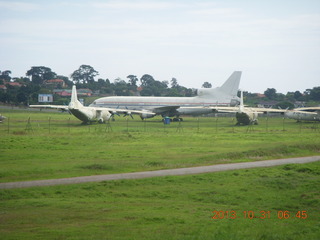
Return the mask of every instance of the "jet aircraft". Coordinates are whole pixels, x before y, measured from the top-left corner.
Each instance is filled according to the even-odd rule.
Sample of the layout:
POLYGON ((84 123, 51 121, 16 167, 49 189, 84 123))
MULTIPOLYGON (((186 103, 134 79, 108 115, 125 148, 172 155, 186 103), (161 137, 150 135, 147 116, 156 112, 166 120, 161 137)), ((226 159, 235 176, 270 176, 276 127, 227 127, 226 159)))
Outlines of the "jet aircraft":
POLYGON ((320 107, 307 107, 303 108, 297 108, 290 111, 285 112, 285 116, 291 119, 294 119, 298 121, 320 121, 320 107))
MULTIPOLYGON (((139 111, 124 109, 107 108, 95 107, 87 107, 82 105, 78 100, 77 95, 76 87, 75 84, 72 88, 72 91, 71 100, 68 106, 58 105, 31 105, 28 107, 35 108, 48 108, 64 110, 64 111, 68 111, 73 114, 73 115, 84 123, 88 123, 92 122, 97 121, 100 123, 103 123, 109 120, 114 114, 123 113, 126 115, 130 115, 132 118, 132 114, 145 114, 145 112, 143 111, 139 111)), ((151 114, 153 113, 149 113, 147 114, 151 114)))
POLYGON ((211 109, 215 112, 232 113, 236 113, 236 117, 237 121, 236 125, 257 125, 258 123, 258 115, 261 114, 270 112, 277 113, 283 113, 287 110, 274 109, 268 108, 253 108, 244 106, 243 99, 243 93, 241 90, 240 104, 239 106, 233 107, 209 107, 209 109, 211 109))
POLYGON ((199 115, 212 113, 212 110, 204 107, 213 105, 220 106, 233 106, 237 105, 239 101, 239 97, 237 97, 237 93, 239 86, 242 71, 235 71, 225 82, 222 86, 211 89, 207 88, 198 89, 198 94, 194 97, 155 97, 123 96, 103 97, 94 101, 89 107, 107 108, 111 108, 115 109, 119 107, 131 110, 135 110, 144 111, 144 113, 140 114, 141 119, 151 118, 156 115, 160 115, 163 117, 177 117, 173 120, 182 120, 179 115, 199 115))

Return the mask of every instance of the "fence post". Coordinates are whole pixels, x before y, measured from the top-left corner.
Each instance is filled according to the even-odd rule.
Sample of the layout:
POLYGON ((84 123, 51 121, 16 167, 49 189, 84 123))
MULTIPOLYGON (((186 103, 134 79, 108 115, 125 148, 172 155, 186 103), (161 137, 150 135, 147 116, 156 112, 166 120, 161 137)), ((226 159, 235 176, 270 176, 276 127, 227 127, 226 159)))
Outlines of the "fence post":
POLYGON ((110 118, 109 121, 108 119, 106 123, 106 127, 105 131, 108 132, 112 132, 112 128, 110 122, 110 118))
POLYGON ((197 132, 199 133, 200 132, 200 128, 199 117, 197 119, 197 132))
POLYGON ((268 132, 268 115, 266 118, 266 132, 268 132))
POLYGON ((216 134, 218 131, 218 116, 216 116, 216 134))
POLYGON ((70 118, 69 116, 68 123, 68 133, 70 133, 70 118))
POLYGON ((10 117, 7 118, 8 124, 8 126, 7 131, 9 135, 10 129, 10 117))
POLYGON ((51 117, 48 117, 49 127, 49 135, 51 132, 51 117))
POLYGON ((146 132, 146 125, 147 121, 148 120, 144 119, 144 132, 146 132))
POLYGON ((29 117, 27 122, 25 130, 28 131, 32 131, 33 133, 33 129, 30 121, 30 117, 29 117))
POLYGON ((234 123, 234 118, 232 118, 232 132, 235 133, 234 128, 235 124, 234 123))

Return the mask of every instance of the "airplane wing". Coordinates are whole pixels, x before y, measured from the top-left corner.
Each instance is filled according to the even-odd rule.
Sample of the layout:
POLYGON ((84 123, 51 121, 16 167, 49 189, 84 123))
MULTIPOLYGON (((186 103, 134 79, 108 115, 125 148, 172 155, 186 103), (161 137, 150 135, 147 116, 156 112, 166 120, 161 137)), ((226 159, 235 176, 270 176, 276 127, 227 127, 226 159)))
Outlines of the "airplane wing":
POLYGON ((127 109, 108 108, 100 107, 91 107, 89 108, 93 108, 97 111, 106 111, 106 110, 112 113, 113 113, 117 114, 116 113, 133 114, 146 114, 155 115, 157 114, 150 111, 131 110, 127 109))
POLYGON ((181 107, 179 106, 166 106, 162 107, 154 108, 153 111, 155 114, 159 114, 167 112, 174 112, 179 108, 181 107))
POLYGON ((293 109, 295 110, 290 110, 290 112, 300 113, 303 114, 314 115, 318 115, 318 113, 314 111, 310 111, 312 112, 304 110, 299 110, 293 109))
POLYGON ((286 109, 280 109, 264 108, 249 108, 253 111, 261 113, 283 113, 287 111, 286 109))
POLYGON ((213 106, 209 107, 211 109, 216 112, 225 112, 229 113, 238 112, 239 110, 239 108, 237 107, 211 107, 213 106))
POLYGON ((29 105, 30 108, 45 108, 54 109, 58 109, 66 111, 68 111, 68 106, 64 105, 29 105))
MULTIPOLYGON (((228 113, 234 113, 239 112, 239 107, 227 107, 211 106, 209 107, 199 107, 202 108, 207 108, 212 109, 213 112, 228 113)), ((283 113, 287 111, 288 110, 283 109, 279 109, 263 108, 245 107, 244 109, 252 112, 263 113, 273 112, 274 113, 283 113)), ((200 108, 198 107, 193 107, 196 108, 200 108)))
POLYGON ((302 108, 297 108, 292 110, 297 111, 298 111, 307 112, 305 111, 309 112, 313 112, 320 111, 320 107, 304 107, 302 108))
MULTIPOLYGON (((112 113, 113 114, 122 113, 130 115, 133 114, 141 114, 156 115, 155 113, 148 111, 140 111, 136 110, 120 109, 111 108, 95 107, 89 107, 87 108, 92 108, 96 110, 97 111, 108 111, 112 113)), ((56 109, 60 110, 69 111, 69 107, 64 105, 29 105, 30 108, 41 108, 52 109, 56 109)))

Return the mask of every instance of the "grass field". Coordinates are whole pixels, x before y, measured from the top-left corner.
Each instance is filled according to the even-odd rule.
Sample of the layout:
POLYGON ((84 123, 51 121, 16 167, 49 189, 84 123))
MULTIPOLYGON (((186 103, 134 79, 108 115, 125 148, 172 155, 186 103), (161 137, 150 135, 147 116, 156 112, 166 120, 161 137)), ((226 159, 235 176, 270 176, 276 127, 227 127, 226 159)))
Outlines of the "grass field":
MULTIPOLYGON (((302 165, 288 165, 270 168, 231 171, 207 174, 134 180, 126 180, 61 186, 20 189, 0 190, 0 239, 7 239, 320 239, 320 190, 319 186, 320 164, 316 162, 302 165)), ((319 124, 307 123, 298 124, 294 121, 277 118, 261 118, 259 126, 247 127, 234 127, 234 119, 225 117, 213 118, 185 118, 184 123, 172 123, 165 127, 158 118, 145 122, 117 117, 117 122, 111 122, 111 128, 101 125, 84 126, 70 115, 52 112, 48 113, 5 110, 1 113, 9 118, 0 127, 0 181, 4 182, 141 171, 195 166, 302 156, 320 155, 319 124)))
POLYGON ((129 180, 62 186, 7 190, 1 190, 0 223, 0 231, 1 239, 315 239, 319 239, 320 233, 320 225, 319 208, 320 202, 319 186, 320 164, 316 162, 303 165, 291 165, 262 169, 241 170, 191 176, 169 177, 135 180, 129 180), (229 216, 220 214, 217 220, 213 211, 234 211, 229 216))
POLYGON ((186 118, 183 123, 172 123, 166 126, 162 124, 159 118, 143 122, 139 119, 134 120, 117 117, 116 121, 111 123, 111 129, 104 124, 82 125, 69 114, 33 112, 20 112, 14 111, 3 114, 10 118, 4 123, 0 125, 0 147, 1 151, 0 160, 1 165, 0 174, 0 182, 58 178, 102 174, 131 172, 208 165, 223 163, 238 162, 313 155, 318 155, 320 151, 320 129, 316 128, 319 124, 308 123, 298 124, 294 121, 284 120, 280 118, 268 118, 268 126, 266 119, 261 119, 259 126, 247 127, 234 127, 234 120, 230 118, 186 118))

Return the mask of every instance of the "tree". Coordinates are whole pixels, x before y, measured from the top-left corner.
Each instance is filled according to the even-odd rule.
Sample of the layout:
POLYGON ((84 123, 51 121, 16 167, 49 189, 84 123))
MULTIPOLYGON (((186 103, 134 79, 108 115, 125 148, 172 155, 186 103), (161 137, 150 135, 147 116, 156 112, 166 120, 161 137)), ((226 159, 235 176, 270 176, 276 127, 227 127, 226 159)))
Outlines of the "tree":
POLYGON ((140 79, 141 83, 141 85, 145 87, 146 86, 151 86, 154 82, 155 81, 153 77, 152 76, 148 74, 144 74, 140 79))
POLYGON ((3 102, 10 103, 15 103, 16 105, 17 101, 17 97, 19 88, 14 86, 12 86, 8 84, 6 85, 7 89, 3 97, 3 102))
POLYGON ((202 86, 202 88, 212 88, 212 84, 208 82, 204 82, 202 86))
POLYGON ((171 88, 167 91, 169 92, 165 95, 167 96, 182 97, 182 95, 179 91, 178 88, 171 88))
POLYGON ((114 91, 117 96, 126 96, 130 95, 128 90, 128 86, 126 82, 120 78, 118 78, 114 80, 114 91))
POLYGON ((314 87, 314 88, 310 90, 310 99, 316 101, 320 101, 320 87, 314 87))
POLYGON ((137 86, 136 83, 138 82, 138 78, 134 75, 128 75, 127 78, 129 78, 129 82, 131 85, 132 86, 137 86))
POLYGON ((21 77, 19 78, 15 77, 11 79, 13 80, 11 81, 19 83, 22 85, 27 85, 31 84, 31 82, 29 78, 25 77, 21 77))
POLYGON ((170 82, 171 82, 171 88, 178 88, 179 86, 178 82, 176 78, 172 78, 170 82))
POLYGON ((24 92, 23 91, 19 91, 16 97, 16 99, 18 103, 22 103, 27 104, 28 98, 24 92))
POLYGON ((68 77, 61 75, 57 75, 56 78, 59 79, 60 79, 64 80, 65 84, 69 87, 71 88, 73 84, 74 83, 70 80, 69 79, 68 77))
POLYGON ((31 67, 31 69, 27 71, 26 76, 31 76, 31 81, 36 84, 41 84, 46 80, 48 80, 56 78, 57 74, 53 72, 52 71, 50 68, 42 66, 33 66, 35 67, 31 67))
POLYGON ((264 95, 270 99, 271 100, 272 100, 276 99, 277 95, 276 93, 276 89, 272 88, 268 88, 264 93, 264 95))
POLYGON ((99 75, 98 71, 94 70, 94 68, 89 65, 81 65, 78 70, 74 71, 71 76, 72 80, 78 83, 93 83, 94 81, 94 77, 98 75, 99 75))
POLYGON ((0 70, 1 75, 0 76, 0 80, 5 80, 3 81, 9 82, 11 79, 10 74, 13 73, 9 70, 5 70, 7 71, 3 71, 1 72, 0 70))
POLYGON ((290 102, 286 101, 282 101, 282 102, 277 103, 275 106, 282 109, 293 109, 294 107, 294 105, 290 102))
POLYGON ((143 88, 143 90, 139 93, 143 96, 159 96, 164 95, 167 89, 167 81, 160 81, 154 80, 154 79, 151 75, 145 74, 140 79, 142 84, 141 85, 143 88))
POLYGON ((137 90, 137 86, 138 78, 134 75, 128 75, 127 78, 129 78, 129 89, 132 91, 136 92, 137 90))

